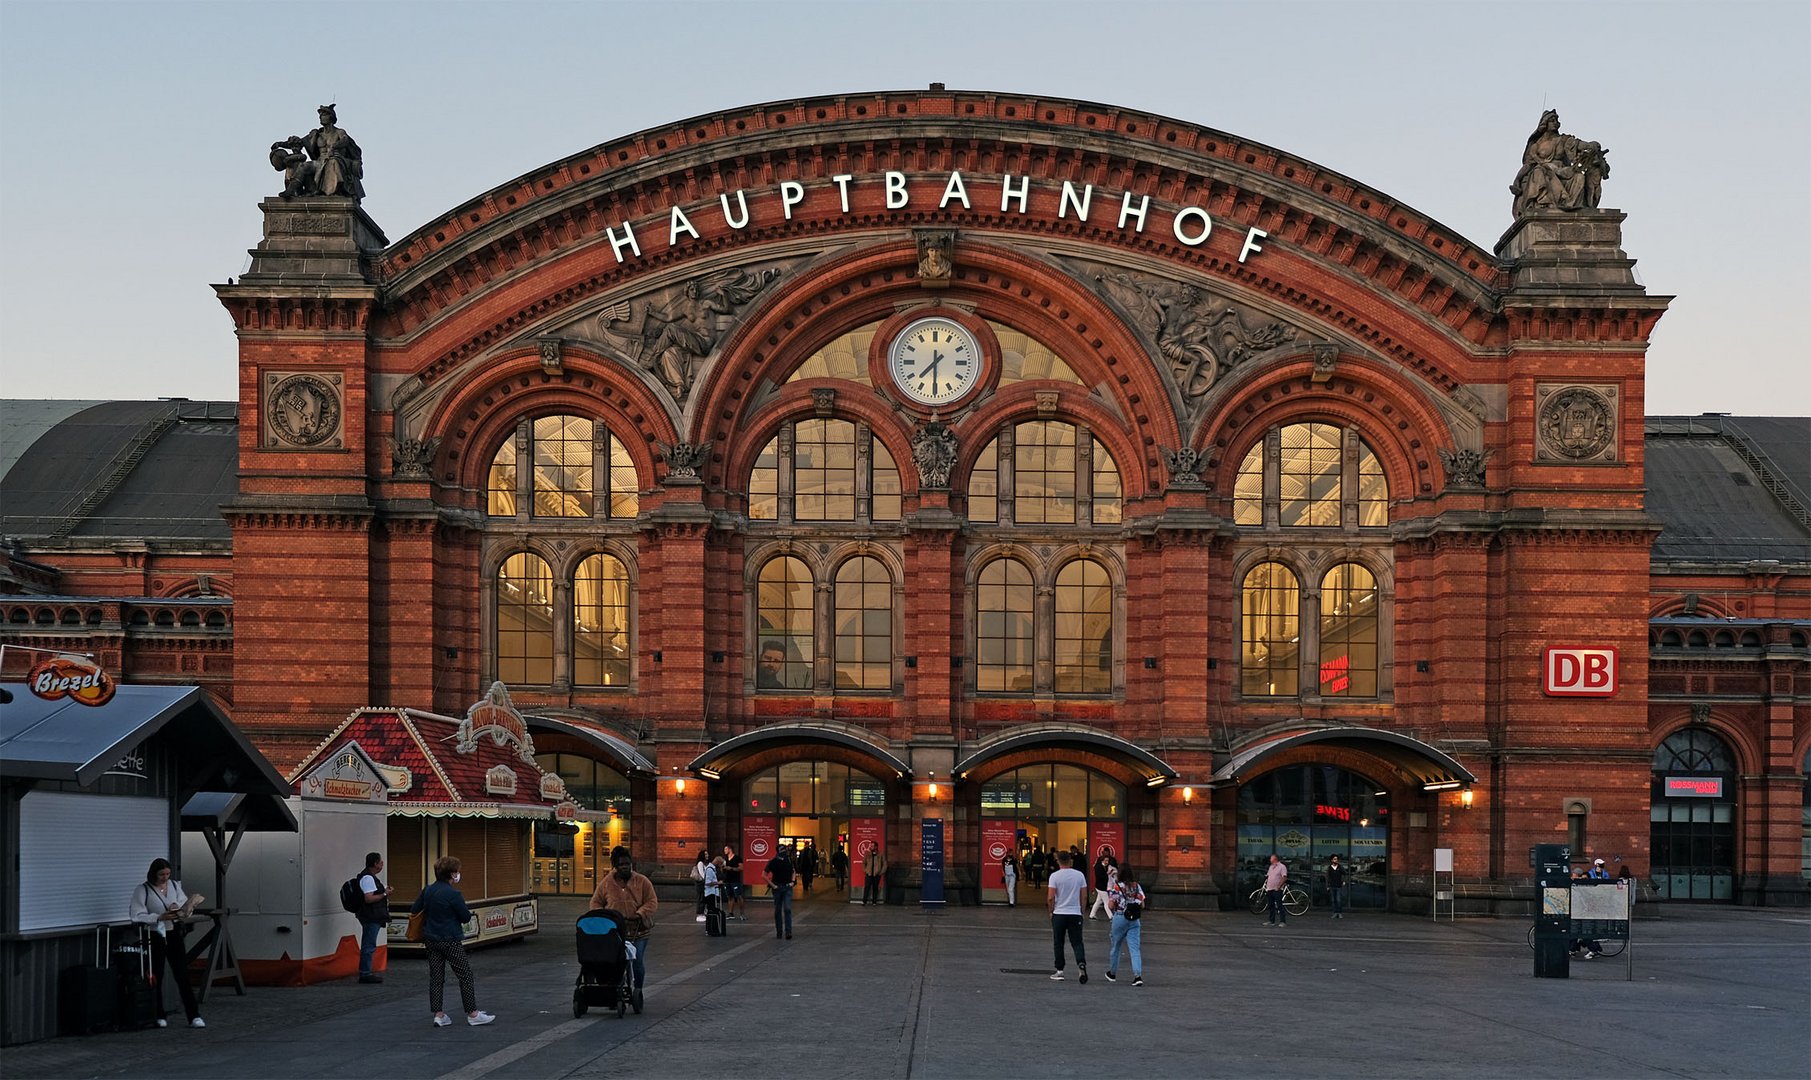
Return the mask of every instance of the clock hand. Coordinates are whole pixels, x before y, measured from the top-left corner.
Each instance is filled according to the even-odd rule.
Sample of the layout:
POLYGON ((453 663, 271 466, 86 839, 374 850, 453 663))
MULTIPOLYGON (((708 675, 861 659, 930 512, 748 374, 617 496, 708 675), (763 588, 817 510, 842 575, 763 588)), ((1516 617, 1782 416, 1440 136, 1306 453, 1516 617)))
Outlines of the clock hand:
POLYGON ((933 359, 928 369, 929 377, 929 384, 934 390, 936 382, 936 376, 937 370, 942 358, 942 354, 937 352, 933 351, 933 359))

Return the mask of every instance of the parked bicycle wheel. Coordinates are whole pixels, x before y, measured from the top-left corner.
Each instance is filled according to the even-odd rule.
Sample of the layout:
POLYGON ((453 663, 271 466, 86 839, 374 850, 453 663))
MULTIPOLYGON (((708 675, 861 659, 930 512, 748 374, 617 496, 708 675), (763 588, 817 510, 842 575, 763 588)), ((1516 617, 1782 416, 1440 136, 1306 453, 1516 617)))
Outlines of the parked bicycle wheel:
POLYGON ((1310 906, 1308 893, 1293 888, 1284 890, 1283 907, 1288 914, 1299 917, 1306 914, 1310 906))
POLYGON ((1250 910, 1254 914, 1264 914, 1267 906, 1266 891, 1261 887, 1252 892, 1249 899, 1250 910))

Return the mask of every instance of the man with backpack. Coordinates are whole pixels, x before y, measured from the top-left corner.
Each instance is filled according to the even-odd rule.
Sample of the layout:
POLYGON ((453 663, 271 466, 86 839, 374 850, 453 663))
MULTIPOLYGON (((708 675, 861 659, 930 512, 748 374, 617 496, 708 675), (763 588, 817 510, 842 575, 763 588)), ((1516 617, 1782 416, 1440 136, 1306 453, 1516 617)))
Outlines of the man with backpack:
POLYGON ((382 872, 384 863, 380 852, 370 852, 367 856, 364 872, 343 885, 341 891, 342 906, 357 917, 361 927, 359 983, 376 984, 385 980, 373 970, 373 959, 379 933, 389 922, 388 898, 393 890, 383 884, 378 876, 382 872))

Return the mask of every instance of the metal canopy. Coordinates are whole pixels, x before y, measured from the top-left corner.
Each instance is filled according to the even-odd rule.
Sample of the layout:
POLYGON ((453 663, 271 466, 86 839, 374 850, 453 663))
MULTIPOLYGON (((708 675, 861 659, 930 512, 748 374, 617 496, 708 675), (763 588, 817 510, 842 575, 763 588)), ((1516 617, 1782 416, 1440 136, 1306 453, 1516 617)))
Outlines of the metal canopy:
POLYGON ((688 764, 687 769, 696 774, 716 771, 774 743, 817 743, 835 745, 855 750, 881 762, 893 770, 899 779, 910 779, 913 774, 909 765, 861 731, 850 726, 802 722, 790 722, 770 725, 731 738, 714 746, 688 764))
POLYGON ((223 830, 236 828, 242 824, 246 831, 297 832, 297 822, 283 798, 274 795, 211 791, 195 793, 181 807, 181 827, 184 831, 223 830))
POLYGON ((1018 750, 1036 747, 1082 747, 1103 752, 1130 765, 1144 774, 1146 786, 1157 787, 1176 779, 1178 774, 1167 762, 1124 738, 1084 725, 1065 723, 1047 723, 1014 728, 1000 734, 955 766, 954 775, 957 780, 965 779, 970 772, 989 761, 1018 750))
POLYGON ((1233 785, 1252 774, 1264 761, 1292 748, 1310 744, 1325 744, 1353 749, 1387 761, 1400 772, 1422 784, 1450 784, 1469 785, 1476 782, 1476 777, 1455 759, 1427 743, 1399 733, 1373 728, 1342 726, 1309 730, 1279 736, 1240 750, 1225 764, 1216 770, 1209 782, 1210 787, 1233 785))
POLYGON ((621 765, 630 776, 657 776, 657 766, 627 742, 613 735, 585 725, 546 716, 525 716, 524 720, 530 732, 542 731, 566 735, 579 739, 621 765))

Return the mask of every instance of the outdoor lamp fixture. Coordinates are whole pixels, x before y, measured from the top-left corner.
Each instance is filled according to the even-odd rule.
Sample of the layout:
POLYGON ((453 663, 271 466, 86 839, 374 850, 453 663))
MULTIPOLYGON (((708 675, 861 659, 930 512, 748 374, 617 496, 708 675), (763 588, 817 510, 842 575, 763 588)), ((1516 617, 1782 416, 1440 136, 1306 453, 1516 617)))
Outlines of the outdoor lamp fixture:
POLYGON ((675 790, 678 798, 682 800, 686 797, 687 780, 682 777, 675 780, 675 790))
POLYGON ((1472 789, 1468 788, 1462 789, 1460 797, 1462 807, 1466 810, 1470 810, 1473 806, 1474 796, 1472 789))
POLYGON ((1145 782, 1146 788, 1155 788, 1163 786, 1168 782, 1168 778, 1161 775, 1148 778, 1145 782))
POLYGON ((1192 786, 1184 786, 1181 793, 1183 802, 1187 805, 1192 804, 1194 793, 1192 786))
POLYGON ((716 781, 721 779, 721 775, 718 771, 708 768, 699 768, 695 771, 700 776, 708 781, 716 781))
POLYGON ((1457 789, 1462 787, 1462 782, 1457 780, 1451 780, 1447 781, 1437 781, 1424 783, 1423 790, 1427 792, 1432 792, 1457 789))

